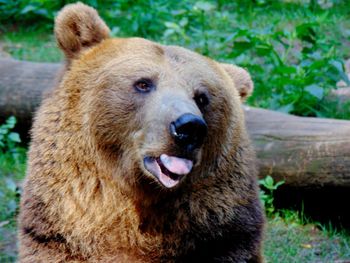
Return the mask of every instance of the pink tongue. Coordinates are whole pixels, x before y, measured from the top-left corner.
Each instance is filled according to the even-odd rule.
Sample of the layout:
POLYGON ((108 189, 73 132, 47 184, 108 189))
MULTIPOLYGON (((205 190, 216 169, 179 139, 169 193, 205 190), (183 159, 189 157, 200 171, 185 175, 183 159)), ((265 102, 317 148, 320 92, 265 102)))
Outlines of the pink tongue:
POLYGON ((170 156, 163 154, 160 156, 160 159, 164 166, 171 172, 175 174, 182 175, 188 174, 191 170, 193 165, 193 162, 190 160, 182 158, 170 156))

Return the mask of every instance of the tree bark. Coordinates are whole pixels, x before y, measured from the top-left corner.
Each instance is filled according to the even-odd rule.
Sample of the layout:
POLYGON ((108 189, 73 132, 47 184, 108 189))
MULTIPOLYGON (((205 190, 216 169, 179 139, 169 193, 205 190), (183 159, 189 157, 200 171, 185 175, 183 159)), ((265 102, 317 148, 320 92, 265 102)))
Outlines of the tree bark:
MULTIPOLYGON (((350 121, 328 119, 299 117, 272 111, 244 106, 246 115, 247 128, 256 150, 258 159, 260 178, 270 174, 277 180, 284 180, 287 185, 300 187, 319 186, 350 186, 350 121)), ((50 63, 37 63, 20 61, 8 59, 0 59, 0 121, 2 122, 8 117, 12 115, 16 116, 18 121, 18 129, 24 139, 28 139, 28 130, 32 121, 33 114, 45 92, 55 85, 59 71, 62 65, 50 63)))
POLYGON ((52 63, 38 63, 14 60, 9 58, 0 59, 0 123, 3 123, 5 119, 11 115, 16 116, 17 120, 16 130, 21 133, 22 137, 26 142, 29 138, 28 131, 30 128, 32 120, 35 110, 39 104, 44 93, 52 87, 54 86, 61 65, 52 63))
POLYGON ((288 185, 293 186, 350 186, 350 121, 318 118, 303 117, 299 117, 272 111, 261 109, 245 107, 247 128, 256 150, 259 164, 259 172, 261 177, 268 175, 272 176, 277 180, 285 180, 288 185))

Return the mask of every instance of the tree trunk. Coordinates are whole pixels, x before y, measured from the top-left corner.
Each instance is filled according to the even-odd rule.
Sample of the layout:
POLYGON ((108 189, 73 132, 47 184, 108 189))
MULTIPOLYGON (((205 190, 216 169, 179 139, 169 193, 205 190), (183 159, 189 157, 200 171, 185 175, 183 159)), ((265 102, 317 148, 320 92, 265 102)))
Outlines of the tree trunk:
MULTIPOLYGON (((350 121, 328 119, 299 117, 267 110, 259 109, 245 106, 247 127, 256 150, 259 164, 260 178, 270 174, 277 180, 285 180, 286 184, 292 186, 350 186, 350 121)), ((13 114, 18 118, 18 128, 22 136, 26 139, 35 109, 39 104, 44 92, 54 86, 61 64, 25 62, 7 59, 0 59, 0 122, 13 114)))

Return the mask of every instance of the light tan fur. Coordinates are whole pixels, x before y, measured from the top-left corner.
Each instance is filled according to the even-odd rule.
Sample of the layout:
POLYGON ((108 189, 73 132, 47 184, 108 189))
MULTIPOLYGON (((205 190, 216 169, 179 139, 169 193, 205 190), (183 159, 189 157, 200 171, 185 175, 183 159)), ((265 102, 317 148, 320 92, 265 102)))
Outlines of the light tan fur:
POLYGON ((104 39, 108 38, 110 31, 106 24, 104 22, 98 15, 95 9, 80 3, 73 5, 68 5, 61 10, 55 20, 55 34, 58 45, 64 52, 67 58, 72 59, 83 50, 99 43, 104 39))
POLYGON ((56 18, 55 32, 59 46, 65 53, 69 66, 60 83, 43 102, 35 117, 29 154, 28 169, 21 202, 20 225, 20 262, 194 262, 198 260, 212 262, 261 262, 261 242, 264 219, 258 196, 254 155, 247 137, 240 101, 252 92, 253 85, 248 73, 239 67, 220 63, 179 47, 161 45, 141 38, 113 39, 108 37, 109 30, 94 9, 80 3, 66 6, 56 18), (167 131, 169 121, 182 112, 181 103, 205 119, 208 125, 208 134, 203 146, 196 153, 196 163, 191 173, 174 189, 165 189, 143 168, 142 157, 148 154, 160 155, 165 152, 176 154, 175 146, 167 131), (139 94, 132 88, 135 81, 143 77, 152 78, 158 86, 152 94, 139 94), (209 95, 210 103, 204 111, 199 110, 193 100, 194 93, 204 89, 209 95))
POLYGON ((232 79, 234 82, 234 84, 238 90, 238 91, 243 102, 252 94, 254 87, 252 80, 248 72, 244 69, 235 65, 227 64, 222 63, 221 65, 226 71, 232 79))

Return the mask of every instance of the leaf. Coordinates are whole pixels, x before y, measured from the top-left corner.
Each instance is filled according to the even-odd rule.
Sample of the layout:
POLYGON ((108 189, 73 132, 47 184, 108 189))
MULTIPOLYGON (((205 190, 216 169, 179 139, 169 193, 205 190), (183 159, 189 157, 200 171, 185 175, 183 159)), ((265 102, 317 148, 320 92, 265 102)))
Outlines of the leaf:
POLYGON ((254 43, 250 42, 250 41, 248 38, 247 40, 235 41, 234 43, 232 52, 235 53, 240 53, 238 54, 242 53, 247 50, 253 47, 254 45, 254 43))
POLYGON ((215 6, 212 4, 208 2, 200 1, 199 1, 194 5, 193 9, 196 10, 206 11, 207 12, 215 9, 215 6))
POLYGON ((118 36, 120 32, 120 27, 114 26, 113 28, 112 26, 111 35, 114 36, 118 36))
POLYGON ((10 200, 7 205, 7 209, 8 208, 10 213, 11 213, 15 212, 17 208, 17 204, 15 200, 10 200))
POLYGON ((262 44, 260 44, 256 46, 256 50, 258 55, 260 56, 264 56, 268 55, 271 51, 273 47, 271 45, 264 43, 262 44))
POLYGON ((293 74, 297 73, 297 69, 293 66, 281 66, 277 67, 277 72, 285 74, 293 74))
POLYGON ((278 108, 277 110, 284 113, 289 113, 293 111, 294 110, 294 106, 293 103, 292 103, 285 105, 278 108))
POLYGON ((181 27, 185 27, 188 23, 188 19, 189 18, 185 17, 181 19, 179 23, 179 24, 181 27))
POLYGON ((5 221, 1 221, 0 224, 0 228, 10 223, 11 222, 7 220, 5 221))
POLYGON ((164 24, 167 28, 176 30, 176 31, 180 29, 179 25, 175 24, 177 23, 169 22, 165 22, 164 24))
POLYGON ((6 186, 10 191, 15 192, 17 188, 16 184, 15 184, 14 180, 10 179, 11 178, 7 178, 5 179, 6 185, 6 186))
POLYGON ((296 32, 298 37, 304 41, 308 42, 313 44, 316 43, 316 33, 313 27, 318 25, 314 23, 304 23, 296 27, 296 32))
POLYGON ((21 141, 19 134, 14 132, 12 132, 8 135, 8 139, 14 142, 20 143, 21 141))
POLYGON ((273 182, 274 184, 273 178, 271 176, 267 176, 265 179, 265 184, 264 186, 269 189, 271 189, 273 186, 273 182))
POLYGON ((305 91, 306 91, 320 100, 323 98, 324 93, 324 89, 315 84, 311 84, 313 85, 310 85, 306 87, 305 86, 305 91))
POLYGON ((343 72, 343 67, 342 63, 336 60, 332 60, 331 62, 330 60, 330 64, 334 66, 339 72, 343 72))
POLYGON ((89 5, 94 7, 95 8, 99 7, 98 6, 98 1, 96 0, 88 0, 87 3, 89 5))
POLYGON ((163 35, 165 38, 175 33, 175 30, 173 29, 166 29, 163 34, 163 35))
POLYGON ((342 63, 341 62, 336 60, 333 60, 329 62, 337 71, 340 75, 341 79, 349 86, 350 86, 350 81, 348 75, 344 72, 344 68, 342 63))
POLYGON ((37 6, 33 5, 28 5, 24 7, 20 13, 21 14, 28 14, 26 13, 32 12, 36 10, 37 10, 37 6))
POLYGON ((49 14, 48 10, 44 9, 45 8, 41 8, 34 11, 35 14, 40 15, 47 18, 50 18, 50 14, 49 14))
POLYGON ((311 66, 310 64, 308 69, 307 67, 307 71, 310 72, 315 70, 319 70, 323 68, 324 68, 325 64, 326 63, 322 60, 317 60, 313 62, 312 61, 311 66))
POLYGON ((6 128, 10 129, 14 128, 14 127, 16 123, 16 118, 13 116, 12 116, 8 118, 5 125, 6 125, 6 128))

